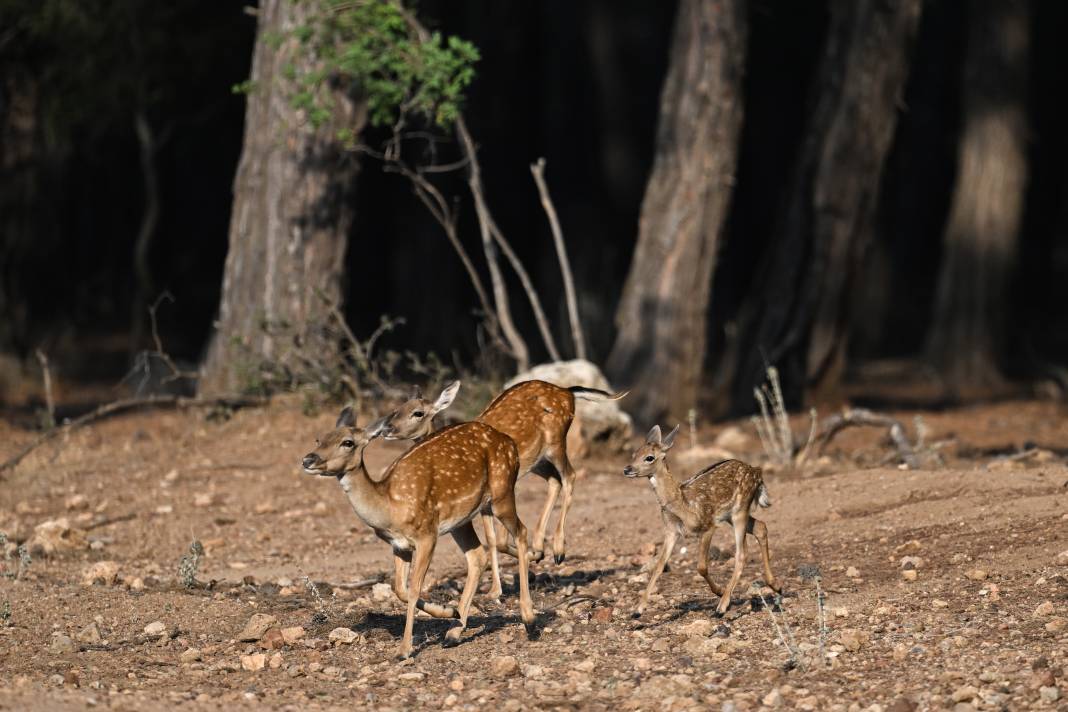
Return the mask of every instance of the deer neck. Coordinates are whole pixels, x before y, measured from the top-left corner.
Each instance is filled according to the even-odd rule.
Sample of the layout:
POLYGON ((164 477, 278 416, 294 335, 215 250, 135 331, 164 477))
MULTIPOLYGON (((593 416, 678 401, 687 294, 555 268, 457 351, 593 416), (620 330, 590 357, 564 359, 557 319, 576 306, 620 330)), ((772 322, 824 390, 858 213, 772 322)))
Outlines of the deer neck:
POLYGON ((683 495, 680 484, 672 475, 665 461, 661 461, 654 476, 650 480, 657 498, 661 506, 689 526, 697 517, 683 495))
POLYGON ((339 478, 340 485, 356 514, 367 524, 375 529, 387 529, 390 523, 389 508, 389 500, 387 490, 388 476, 379 483, 372 480, 365 466, 362 448, 356 466, 339 478))

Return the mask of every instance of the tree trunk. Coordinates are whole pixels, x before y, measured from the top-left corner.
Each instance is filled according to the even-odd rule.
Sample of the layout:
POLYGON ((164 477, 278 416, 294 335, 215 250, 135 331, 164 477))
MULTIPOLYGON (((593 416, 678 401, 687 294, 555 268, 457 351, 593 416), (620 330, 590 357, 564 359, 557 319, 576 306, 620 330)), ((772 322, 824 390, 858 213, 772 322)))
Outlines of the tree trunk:
POLYGON ((883 164, 890 147, 905 86, 922 0, 834 0, 830 7, 830 25, 815 85, 813 109, 795 167, 786 205, 741 322, 740 351, 731 400, 734 412, 750 412, 755 406, 753 388, 764 382, 767 365, 778 366, 787 407, 799 406, 807 384, 836 379, 844 358, 850 293, 871 232, 883 164))
POLYGON ((662 91, 654 163, 642 207, 638 240, 616 318, 618 334, 606 367, 615 383, 633 389, 627 406, 640 422, 652 422, 668 414, 680 420, 696 402, 705 352, 708 302, 718 243, 731 195, 742 114, 741 89, 746 48, 745 9, 742 0, 683 0, 678 8, 668 73, 662 91))
POLYGON ((1027 173, 1025 137, 1027 129, 1025 109, 1029 45, 1029 18, 1027 1, 972 0, 968 7, 969 30, 963 82, 964 125, 959 147, 957 181, 945 233, 936 300, 928 340, 928 356, 942 375, 950 394, 958 396, 969 390, 985 391, 1002 383, 999 363, 1003 341, 1008 279, 1016 254, 1027 173))
POLYGON ((326 329, 331 305, 340 304, 342 269, 352 217, 350 194, 356 165, 334 138, 341 125, 358 131, 365 121, 365 106, 336 95, 334 118, 315 130, 290 106, 292 87, 283 78, 287 64, 295 63, 300 74, 308 60, 292 37, 278 45, 272 40, 306 21, 311 3, 297 3, 286 0, 261 0, 258 12, 259 23, 251 73, 252 87, 247 104, 243 148, 234 186, 234 199, 218 320, 202 369, 199 387, 201 395, 245 390, 258 386, 258 373, 268 364, 272 371, 296 369, 298 353, 317 362, 330 363, 339 346, 326 329))

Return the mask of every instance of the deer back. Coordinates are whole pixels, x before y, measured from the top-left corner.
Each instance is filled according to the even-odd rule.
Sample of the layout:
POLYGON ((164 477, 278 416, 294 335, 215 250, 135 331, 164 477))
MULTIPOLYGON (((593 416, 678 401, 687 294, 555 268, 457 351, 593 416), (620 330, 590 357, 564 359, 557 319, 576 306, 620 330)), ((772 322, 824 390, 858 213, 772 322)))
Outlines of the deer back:
POLYGON ((512 439, 518 448, 522 469, 529 467, 547 445, 559 443, 560 448, 564 446, 563 441, 574 417, 575 411, 574 395, 569 391, 544 381, 534 380, 519 383, 501 393, 487 406, 477 420, 489 425, 512 439))
POLYGON ((717 463, 697 473, 680 485, 683 496, 693 509, 699 512, 703 523, 709 525, 735 511, 747 510, 756 496, 762 480, 761 470, 739 460, 732 459, 717 463))

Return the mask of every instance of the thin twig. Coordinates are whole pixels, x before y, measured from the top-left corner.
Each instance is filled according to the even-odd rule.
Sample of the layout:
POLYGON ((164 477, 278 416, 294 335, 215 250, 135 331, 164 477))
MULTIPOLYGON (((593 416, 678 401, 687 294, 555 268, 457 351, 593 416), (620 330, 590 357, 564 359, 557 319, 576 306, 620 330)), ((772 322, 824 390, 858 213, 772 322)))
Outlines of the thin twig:
POLYGON ((532 164, 530 168, 538 189, 542 206, 548 217, 560 266, 576 358, 587 359, 585 340, 579 316, 573 278, 561 228, 556 211, 551 199, 544 176, 546 162, 544 156, 532 164))
POLYGON ((55 414, 55 405, 50 367, 47 355, 39 348, 35 352, 42 370, 45 395, 47 419, 46 428, 49 429, 54 428, 56 423, 55 414))
POLYGON ((121 399, 101 406, 59 427, 45 432, 17 453, 0 464, 0 473, 13 468, 32 451, 63 433, 67 433, 119 412, 141 408, 158 407, 192 408, 199 407, 223 406, 235 408, 262 405, 268 402, 268 398, 251 396, 223 396, 210 398, 188 397, 161 394, 138 398, 121 399))
POLYGON ((180 379, 196 379, 198 375, 196 371, 187 371, 179 369, 177 365, 164 349, 159 335, 156 314, 159 307, 164 301, 174 303, 175 299, 169 291, 163 291, 148 309, 152 336, 156 349, 153 354, 165 364, 171 372, 169 376, 165 377, 161 382, 165 384, 180 379))

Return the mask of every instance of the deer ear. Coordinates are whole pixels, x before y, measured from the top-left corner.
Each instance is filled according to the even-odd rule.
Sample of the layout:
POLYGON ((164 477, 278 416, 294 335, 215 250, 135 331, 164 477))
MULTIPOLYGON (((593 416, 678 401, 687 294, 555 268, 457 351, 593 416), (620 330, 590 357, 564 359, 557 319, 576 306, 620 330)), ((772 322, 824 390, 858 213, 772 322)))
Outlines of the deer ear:
POLYGON ((647 435, 647 443, 654 444, 661 444, 661 430, 659 425, 654 425, 650 430, 647 435))
POLYGON ((353 428, 356 424, 356 418, 352 408, 347 406, 340 413, 335 425, 336 428, 345 427, 353 428))
POLYGON ((447 386, 441 393, 431 408, 433 414, 436 414, 448 408, 454 400, 461 386, 461 381, 457 380, 447 386))
POLYGON ((680 428, 680 425, 676 425, 674 429, 665 436, 662 441, 662 447, 666 450, 671 448, 674 442, 674 440, 680 428))

